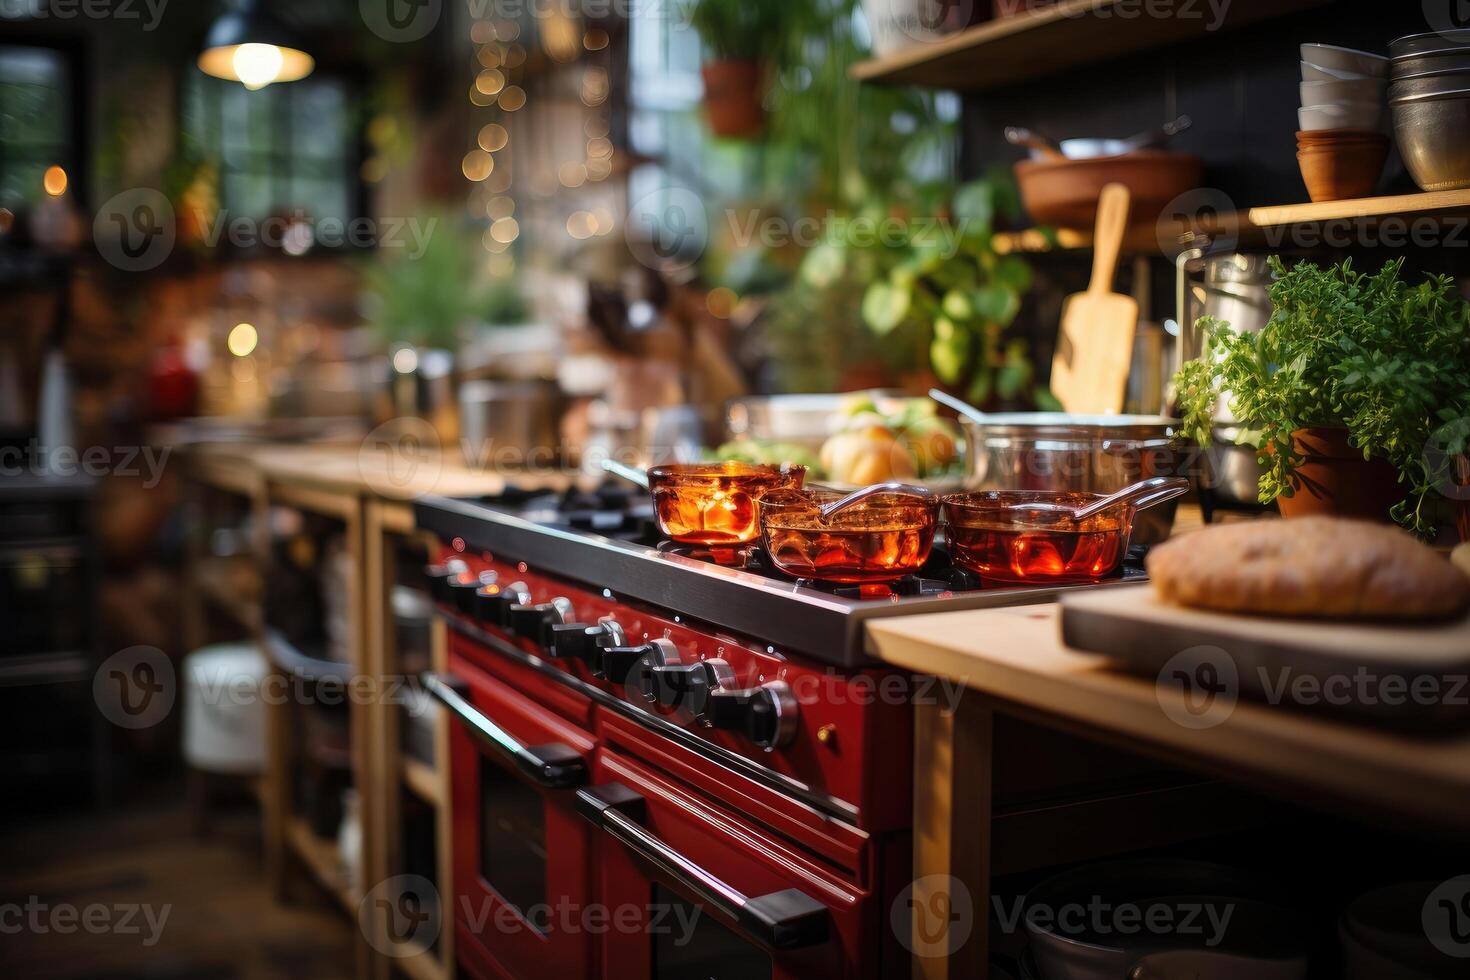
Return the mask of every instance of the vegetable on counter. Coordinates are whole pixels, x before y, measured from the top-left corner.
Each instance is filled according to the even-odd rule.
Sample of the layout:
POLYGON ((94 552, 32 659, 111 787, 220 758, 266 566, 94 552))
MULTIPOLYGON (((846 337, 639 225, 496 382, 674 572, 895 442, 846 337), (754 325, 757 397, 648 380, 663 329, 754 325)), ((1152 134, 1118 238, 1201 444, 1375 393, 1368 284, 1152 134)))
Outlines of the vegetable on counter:
POLYGON ((959 433, 953 424, 937 415, 934 403, 927 398, 883 399, 881 405, 868 395, 852 397, 831 419, 831 434, 818 453, 800 444, 748 438, 735 439, 718 447, 713 454, 716 459, 765 464, 796 463, 807 466, 811 477, 841 484, 864 485, 898 479, 932 479, 956 474, 959 462, 959 433))
POLYGON ((930 478, 941 476, 958 461, 958 436, 952 425, 937 416, 933 402, 927 399, 905 399, 897 411, 885 415, 871 398, 864 396, 855 399, 845 407, 845 418, 839 431, 828 439, 821 452, 821 467, 826 479, 843 484, 863 485, 897 479, 930 478))

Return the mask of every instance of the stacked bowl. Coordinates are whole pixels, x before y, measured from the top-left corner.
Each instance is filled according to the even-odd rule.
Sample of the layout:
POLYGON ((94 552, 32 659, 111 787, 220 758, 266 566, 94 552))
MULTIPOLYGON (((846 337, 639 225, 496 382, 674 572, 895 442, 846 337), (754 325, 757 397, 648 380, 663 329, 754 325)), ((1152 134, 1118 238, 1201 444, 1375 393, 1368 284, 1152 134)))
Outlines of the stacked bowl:
POLYGON ((1388 154, 1389 142, 1383 131, 1385 96, 1390 61, 1379 55, 1323 44, 1303 44, 1302 49, 1298 145, 1298 160, 1310 199, 1315 202, 1370 196, 1374 192, 1388 154))
POLYGON ((1440 191, 1470 187, 1470 30, 1406 36, 1391 42, 1391 83, 1388 95, 1397 140, 1407 168, 1417 184, 1425 191, 1440 191))

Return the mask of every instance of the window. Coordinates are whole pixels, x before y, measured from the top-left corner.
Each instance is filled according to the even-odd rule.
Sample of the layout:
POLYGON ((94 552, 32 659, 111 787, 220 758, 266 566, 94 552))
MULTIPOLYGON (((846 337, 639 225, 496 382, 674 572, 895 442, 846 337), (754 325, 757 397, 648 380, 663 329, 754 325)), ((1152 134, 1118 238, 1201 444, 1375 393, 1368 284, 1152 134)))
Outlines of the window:
POLYGON ((258 220, 299 211, 316 222, 327 220, 349 221, 359 216, 359 147, 346 83, 323 76, 251 91, 238 84, 191 72, 184 92, 182 129, 184 150, 188 158, 217 165, 220 206, 229 218, 244 217, 258 220))
POLYGON ((57 164, 74 173, 72 83, 69 60, 63 52, 43 47, 0 45, 0 207, 16 209, 32 203, 43 194, 42 178, 47 168, 57 164))

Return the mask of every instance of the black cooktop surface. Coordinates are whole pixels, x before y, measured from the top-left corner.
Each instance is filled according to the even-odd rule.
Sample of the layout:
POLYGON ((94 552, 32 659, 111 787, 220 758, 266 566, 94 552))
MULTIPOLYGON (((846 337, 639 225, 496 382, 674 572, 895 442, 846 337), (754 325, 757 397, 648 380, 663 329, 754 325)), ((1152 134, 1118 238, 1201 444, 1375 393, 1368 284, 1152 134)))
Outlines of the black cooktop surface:
POLYGON ((1122 573, 1102 582, 1063 586, 1015 585, 988 581, 952 563, 941 536, 920 572, 889 584, 843 585, 794 579, 773 567, 760 545, 727 548, 681 545, 660 536, 647 493, 617 482, 595 488, 556 492, 511 489, 497 497, 472 499, 422 498, 414 505, 419 526, 467 549, 525 562, 530 568, 728 628, 830 663, 851 666, 864 662, 861 621, 873 617, 1042 602, 1068 590, 1143 581, 1142 548, 1131 548, 1122 573))

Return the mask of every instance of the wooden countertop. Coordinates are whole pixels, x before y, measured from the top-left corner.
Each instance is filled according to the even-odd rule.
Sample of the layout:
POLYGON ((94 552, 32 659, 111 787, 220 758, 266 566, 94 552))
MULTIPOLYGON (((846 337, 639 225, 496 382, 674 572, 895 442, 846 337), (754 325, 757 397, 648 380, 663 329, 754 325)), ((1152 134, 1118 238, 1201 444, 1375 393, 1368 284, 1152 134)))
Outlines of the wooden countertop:
POLYGON ((1158 689, 1150 679, 1121 672, 1104 657, 1067 649, 1061 644, 1057 604, 876 619, 867 625, 869 649, 884 661, 906 669, 959 681, 1009 711, 1151 755, 1323 807, 1339 805, 1381 816, 1406 817, 1425 825, 1462 833, 1470 817, 1470 734, 1436 737, 1403 734, 1242 700, 1222 724, 1199 731, 1177 725, 1163 710, 1166 699, 1181 700, 1180 692, 1158 689))
POLYGON ((500 494, 510 485, 554 489, 572 485, 577 474, 561 470, 528 471, 477 469, 466 466, 457 453, 436 450, 420 452, 367 442, 317 445, 263 443, 259 444, 204 444, 188 448, 196 469, 210 481, 232 489, 245 487, 253 476, 276 483, 306 486, 339 493, 362 494, 388 500, 406 501, 427 494, 463 497, 500 494))

